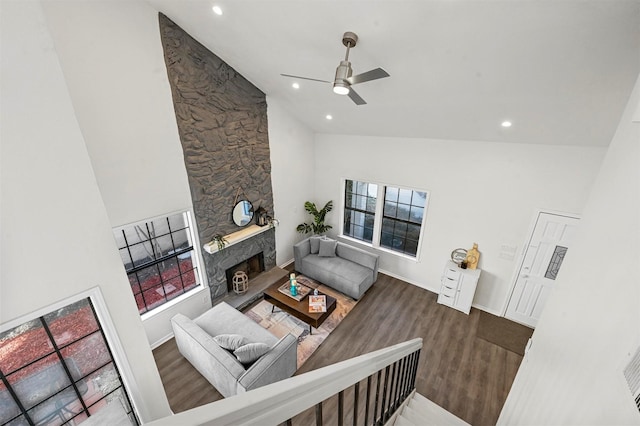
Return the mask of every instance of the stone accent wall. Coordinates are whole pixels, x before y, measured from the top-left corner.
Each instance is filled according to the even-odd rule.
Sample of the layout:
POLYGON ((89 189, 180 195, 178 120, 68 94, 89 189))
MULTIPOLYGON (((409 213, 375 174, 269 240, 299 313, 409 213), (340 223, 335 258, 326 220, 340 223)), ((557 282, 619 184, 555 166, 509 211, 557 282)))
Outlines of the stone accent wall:
MULTIPOLYGON (((266 96, 232 68, 198 42, 163 14, 159 14, 160 30, 179 134, 182 145, 200 240, 202 244, 211 241, 215 234, 227 235, 240 229, 232 222, 232 212, 237 191, 240 187, 255 209, 261 206, 273 215, 273 203, 270 156, 268 136, 266 96)), ((217 256, 202 252, 213 297, 220 297, 219 258, 226 258, 239 251, 252 251, 251 246, 255 244, 266 246, 272 253, 265 252, 265 268, 275 267, 275 232, 264 232, 256 243, 240 244, 238 248, 230 247, 217 256)), ((242 194, 239 199, 246 199, 242 194)))

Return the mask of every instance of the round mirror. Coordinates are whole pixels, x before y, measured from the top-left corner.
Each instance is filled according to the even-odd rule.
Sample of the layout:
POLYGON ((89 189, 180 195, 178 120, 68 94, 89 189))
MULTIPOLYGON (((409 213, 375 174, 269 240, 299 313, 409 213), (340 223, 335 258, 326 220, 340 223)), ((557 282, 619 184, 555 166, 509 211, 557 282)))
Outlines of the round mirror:
POLYGON ((451 254, 451 258, 453 262, 459 265, 466 259, 467 254, 467 250, 462 248, 459 248, 454 250, 451 254))
POLYGON ((243 200, 237 203, 234 208, 232 214, 234 223, 238 226, 245 226, 250 223, 253 218, 254 213, 252 204, 249 201, 243 200))

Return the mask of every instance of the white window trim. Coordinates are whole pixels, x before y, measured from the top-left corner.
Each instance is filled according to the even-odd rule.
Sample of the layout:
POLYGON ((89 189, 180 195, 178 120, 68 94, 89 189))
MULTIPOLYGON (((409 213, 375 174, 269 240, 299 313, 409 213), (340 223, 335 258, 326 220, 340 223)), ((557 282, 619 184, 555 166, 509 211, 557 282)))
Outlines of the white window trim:
POLYGON ((407 186, 381 182, 359 178, 347 177, 341 179, 340 215, 339 224, 339 237, 346 240, 357 243, 375 250, 386 253, 418 263, 420 262, 423 243, 425 226, 428 208, 431 201, 431 192, 427 190, 409 187, 407 186), (425 207, 421 224, 419 241, 415 257, 380 246, 382 220, 384 205, 384 187, 391 187, 414 191, 423 192, 427 194, 427 202, 425 207), (365 182, 375 184, 378 186, 373 234, 372 242, 370 243, 344 234, 345 188, 346 190, 346 180, 365 182))
POLYGON ((91 301, 110 350, 113 355, 113 360, 119 370, 123 383, 127 390, 135 414, 141 423, 144 423, 150 419, 150 411, 140 397, 141 391, 136 381, 132 369, 127 360, 127 356, 119 339, 117 331, 111 318, 100 288, 96 286, 88 290, 66 298, 10 321, 0 325, 0 334, 37 318, 41 317, 84 299, 89 298, 91 301))
POLYGON ((151 310, 140 315, 142 322, 147 321, 176 305, 192 297, 198 296, 204 291, 209 291, 209 288, 206 274, 203 273, 204 261, 200 248, 201 247, 195 220, 194 219, 194 213, 192 208, 184 208, 167 213, 158 215, 112 228, 112 233, 129 227, 138 225, 174 215, 187 212, 187 218, 189 226, 192 231, 192 235, 188 236, 193 238, 192 244, 198 263, 197 273, 200 284, 192 289, 177 297, 151 310))

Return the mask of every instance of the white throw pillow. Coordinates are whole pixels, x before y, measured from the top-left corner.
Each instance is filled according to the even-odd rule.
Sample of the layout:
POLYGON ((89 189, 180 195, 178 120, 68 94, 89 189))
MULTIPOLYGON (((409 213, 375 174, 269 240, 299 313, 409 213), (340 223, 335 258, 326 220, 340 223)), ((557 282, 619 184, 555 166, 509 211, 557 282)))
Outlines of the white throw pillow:
POLYGON ((212 339, 221 347, 227 350, 234 351, 245 344, 245 340, 244 336, 236 334, 223 334, 216 336, 212 339))
POLYGON ((257 342, 259 343, 250 343, 242 346, 236 349, 234 352, 234 354, 240 363, 244 364, 248 364, 253 363, 269 351, 271 348, 268 344, 257 342))

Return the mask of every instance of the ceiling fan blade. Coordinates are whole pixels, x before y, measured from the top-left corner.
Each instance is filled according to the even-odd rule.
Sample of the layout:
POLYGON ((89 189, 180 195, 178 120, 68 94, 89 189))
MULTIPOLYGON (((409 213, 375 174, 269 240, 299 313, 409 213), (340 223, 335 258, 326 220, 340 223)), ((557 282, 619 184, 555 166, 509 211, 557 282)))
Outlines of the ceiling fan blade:
POLYGON ((381 68, 377 68, 351 77, 347 79, 351 85, 356 84, 378 79, 388 77, 390 76, 386 71, 381 68))
POLYGON ((349 91, 348 96, 354 103, 358 105, 362 105, 366 104, 366 101, 355 92, 352 87, 351 87, 349 91))
POLYGON ((314 81, 326 83, 330 83, 331 84, 332 82, 326 80, 322 80, 318 79, 304 77, 292 75, 284 74, 279 74, 282 76, 299 79, 314 81))

